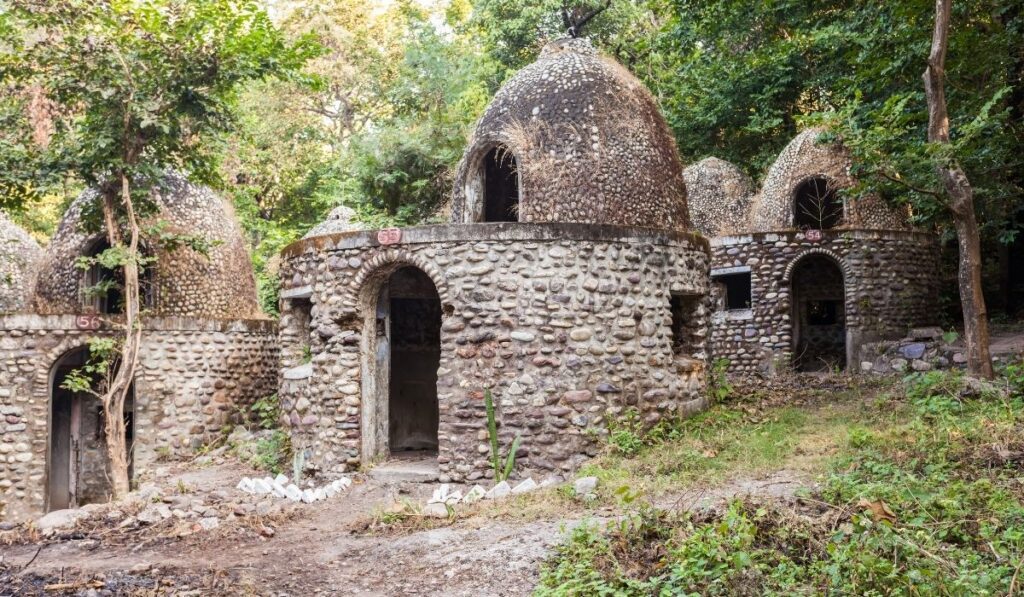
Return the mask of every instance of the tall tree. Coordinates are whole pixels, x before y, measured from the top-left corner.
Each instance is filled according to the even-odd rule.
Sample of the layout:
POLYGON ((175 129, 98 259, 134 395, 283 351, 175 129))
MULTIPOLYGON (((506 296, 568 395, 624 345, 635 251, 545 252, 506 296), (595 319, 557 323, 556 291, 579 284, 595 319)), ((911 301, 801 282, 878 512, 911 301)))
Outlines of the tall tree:
POLYGON ((927 67, 923 76, 928 107, 928 141, 938 146, 935 156, 935 169, 948 197, 947 205, 956 229, 959 246, 959 285, 964 324, 969 373, 991 379, 993 371, 989 348, 988 318, 982 287, 982 268, 979 230, 976 218, 973 189, 967 176, 951 149, 949 117, 945 92, 945 66, 948 47, 952 0, 936 0, 934 29, 927 67))
MULTIPOLYGON (((39 170, 69 175, 98 190, 95 211, 110 247, 95 259, 123 273, 124 313, 109 379, 104 380, 101 393, 114 497, 121 497, 130 490, 123 408, 137 368, 142 328, 139 274, 152 263, 140 253, 143 216, 155 210, 151 193, 168 169, 180 170, 201 181, 214 181, 221 135, 233 127, 233 106, 239 86, 247 81, 294 74, 316 50, 311 43, 288 44, 257 2, 230 0, 69 0, 58 2, 7 0, 0 11, 0 31, 21 32, 0 49, 1 77, 29 95, 36 94, 49 109, 29 113, 48 133, 39 140, 39 170)), ((195 248, 201 243, 185 241, 195 248)))

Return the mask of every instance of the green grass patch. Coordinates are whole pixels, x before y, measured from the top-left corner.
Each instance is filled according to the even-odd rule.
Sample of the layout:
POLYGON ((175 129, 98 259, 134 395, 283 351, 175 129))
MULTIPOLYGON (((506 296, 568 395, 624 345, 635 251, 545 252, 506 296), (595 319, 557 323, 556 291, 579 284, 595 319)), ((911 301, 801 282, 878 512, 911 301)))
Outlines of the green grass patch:
POLYGON ((659 470, 676 480, 718 476, 739 470, 789 464, 809 438, 829 436, 834 450, 824 461, 821 491, 791 503, 739 499, 724 509, 677 513, 662 512, 640 501, 610 526, 584 525, 577 527, 543 569, 538 595, 1007 595, 1024 589, 1024 472, 1024 410, 1019 371, 1011 369, 997 387, 967 383, 957 374, 933 373, 908 377, 900 388, 878 398, 864 397, 827 406, 782 406, 751 417, 737 414, 745 409, 724 404, 684 424, 663 445, 648 445, 634 455, 606 457, 600 470, 613 482, 656 475, 659 470), (704 449, 718 450, 715 458, 696 459, 704 449), (680 450, 678 458, 661 452, 680 450))

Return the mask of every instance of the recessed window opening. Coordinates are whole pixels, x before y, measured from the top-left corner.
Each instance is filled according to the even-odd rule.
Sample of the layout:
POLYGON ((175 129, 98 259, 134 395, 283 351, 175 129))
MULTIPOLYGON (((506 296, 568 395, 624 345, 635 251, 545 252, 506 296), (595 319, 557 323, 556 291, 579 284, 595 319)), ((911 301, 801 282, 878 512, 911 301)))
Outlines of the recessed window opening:
POLYGON ((290 318, 286 326, 287 331, 291 334, 297 344, 300 354, 293 355, 302 363, 309 362, 312 356, 311 352, 312 342, 312 302, 307 298, 288 299, 287 306, 288 314, 290 318))
POLYGON ((794 202, 794 225, 799 229, 812 229, 827 230, 840 225, 843 217, 843 205, 832 186, 825 178, 815 177, 805 181, 796 188, 794 202))
MULTIPOLYGON (((84 273, 81 290, 81 302, 86 310, 99 314, 123 314, 125 310, 124 283, 124 271, 120 265, 110 269, 99 263, 92 263, 84 273)), ((147 251, 144 249, 140 251, 144 262, 140 267, 139 278, 140 308, 151 308, 156 302, 156 288, 152 268, 154 263, 146 263, 147 251)), ((83 256, 94 259, 111 248, 106 238, 101 238, 92 244, 83 256)))
POLYGON ((483 222, 519 222, 519 202, 520 198, 519 181, 516 160, 513 154, 504 146, 498 146, 488 152, 484 158, 482 166, 484 177, 483 222))
POLYGON ((750 271, 718 275, 713 276, 713 282, 718 285, 717 292, 719 296, 719 309, 729 311, 750 309, 752 305, 752 279, 750 271))
POLYGON ((677 294, 673 293, 670 298, 672 345, 673 354, 677 356, 691 355, 695 353, 697 344, 696 331, 696 324, 699 320, 697 312, 700 302, 700 296, 694 295, 677 294))

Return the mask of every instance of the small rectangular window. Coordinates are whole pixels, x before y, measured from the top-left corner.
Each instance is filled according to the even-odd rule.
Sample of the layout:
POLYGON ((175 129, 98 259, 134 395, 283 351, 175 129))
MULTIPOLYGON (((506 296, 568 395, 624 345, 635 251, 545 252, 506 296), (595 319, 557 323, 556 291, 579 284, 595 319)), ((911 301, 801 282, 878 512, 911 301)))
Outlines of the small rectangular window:
POLYGON ((716 286, 716 295, 718 295, 718 303, 721 310, 741 310, 750 309, 752 305, 752 279, 750 271, 717 275, 713 276, 713 281, 716 286))

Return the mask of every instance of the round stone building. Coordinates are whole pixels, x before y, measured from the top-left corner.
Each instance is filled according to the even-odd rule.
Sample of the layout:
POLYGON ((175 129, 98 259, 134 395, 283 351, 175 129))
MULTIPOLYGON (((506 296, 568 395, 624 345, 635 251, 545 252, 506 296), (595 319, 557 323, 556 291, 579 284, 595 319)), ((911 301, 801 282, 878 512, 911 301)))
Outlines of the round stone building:
MULTIPOLYGON (((218 436, 223 425, 240 417, 255 400, 276 392, 278 367, 275 323, 259 312, 253 273, 239 227, 229 206, 212 192, 177 175, 166 176, 156 196, 156 209, 144 226, 158 225, 166 233, 195 235, 210 243, 207 255, 183 246, 175 249, 153 246, 143 250, 158 259, 141 277, 143 298, 142 334, 138 367, 126 409, 132 470, 135 477, 148 471, 159 455, 184 455, 218 436)), ((108 247, 105 234, 88 225, 96 195, 88 190, 71 204, 45 252, 35 263, 39 273, 30 299, 0 311, 0 446, 0 510, 4 519, 21 519, 48 511, 107 500, 110 492, 99 402, 93 396, 73 393, 61 387, 66 374, 87 362, 89 340, 116 334, 124 319, 118 272, 95 266, 84 270, 75 265, 79 257, 95 255, 108 247), (101 286, 112 287, 102 295, 89 290, 101 286)))
POLYGON ((281 350, 283 372, 280 395, 295 448, 305 455, 307 465, 332 472, 402 457, 436 462, 441 479, 470 480, 490 476, 484 394, 492 392, 503 450, 519 435, 518 470, 542 473, 572 470, 599 448, 594 436, 603 432, 609 421, 634 409, 646 424, 704 407, 709 284, 707 241, 687 231, 686 189, 673 140, 650 95, 623 67, 598 54, 585 39, 555 41, 501 89, 482 117, 459 167, 452 200, 452 224, 379 231, 337 230, 332 223, 285 249, 282 258, 281 350))
POLYGON ((787 367, 802 370, 835 369, 857 371, 870 356, 860 355, 867 343, 906 336, 912 328, 935 324, 939 246, 934 235, 912 229, 907 212, 892 208, 880 197, 849 198, 840 192, 856 183, 850 173, 851 156, 838 140, 830 140, 820 128, 803 132, 788 144, 766 174, 760 190, 753 194, 737 167, 712 157, 686 170, 686 179, 690 194, 690 208, 697 228, 711 239, 714 313, 712 317, 711 351, 714 358, 726 358, 732 372, 764 373, 787 367))

